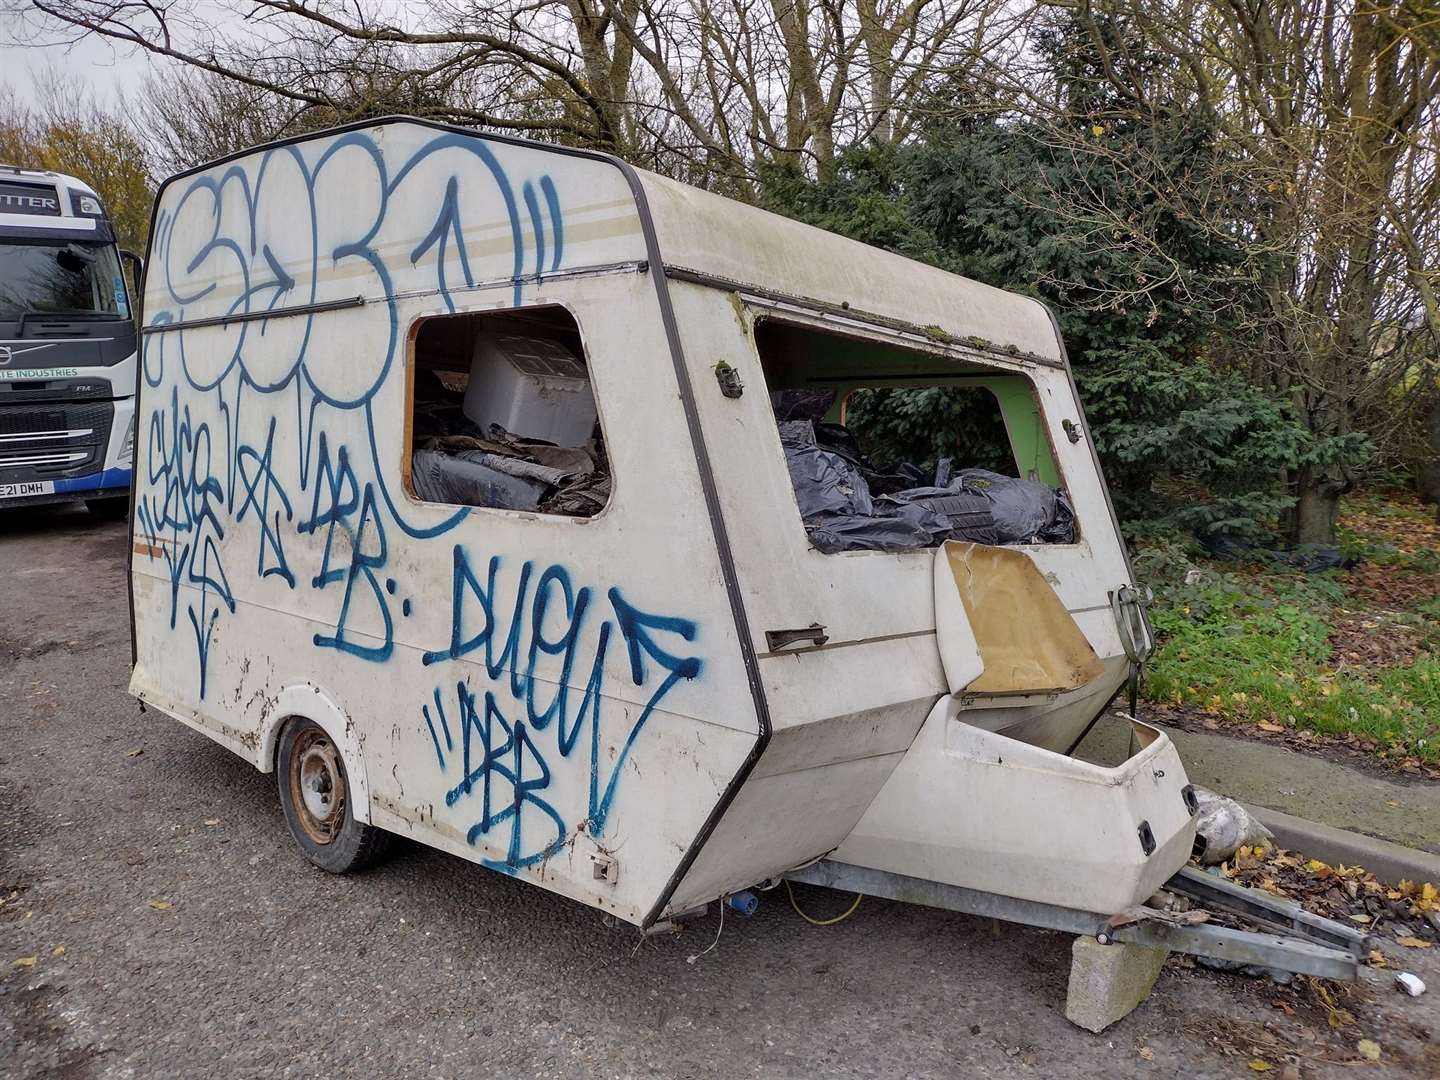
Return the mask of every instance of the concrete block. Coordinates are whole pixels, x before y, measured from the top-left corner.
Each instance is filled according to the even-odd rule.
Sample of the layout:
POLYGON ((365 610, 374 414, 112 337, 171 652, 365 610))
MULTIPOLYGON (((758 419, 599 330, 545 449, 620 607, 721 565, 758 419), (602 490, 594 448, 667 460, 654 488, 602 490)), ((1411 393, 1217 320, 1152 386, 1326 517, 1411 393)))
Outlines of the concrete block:
POLYGON ((1127 1015, 1149 996, 1168 954, 1166 950, 1119 943, 1101 945, 1094 937, 1082 936, 1075 939, 1072 949, 1072 963, 1066 1005, 1066 1018, 1079 1027, 1097 1033, 1127 1015))

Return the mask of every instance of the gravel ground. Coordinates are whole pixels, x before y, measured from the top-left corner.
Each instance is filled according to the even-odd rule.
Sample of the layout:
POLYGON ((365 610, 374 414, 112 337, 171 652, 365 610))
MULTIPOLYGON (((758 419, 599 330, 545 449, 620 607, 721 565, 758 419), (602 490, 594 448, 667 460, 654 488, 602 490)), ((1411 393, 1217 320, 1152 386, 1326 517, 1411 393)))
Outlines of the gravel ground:
MULTIPOLYGON (((801 922, 780 891, 769 893, 754 919, 727 919, 717 945, 714 916, 676 937, 641 941, 630 927, 609 927, 591 910, 441 853, 406 844, 386 865, 355 877, 333 878, 305 864, 287 834, 270 778, 163 715, 142 712, 124 692, 128 661, 124 527, 67 508, 0 512, 0 849, 0 1071, 4 1077, 913 1076, 1253 1076, 1252 1059, 1270 1064, 1270 1076, 1440 1076, 1440 959, 1412 949, 1404 960, 1435 989, 1414 1001, 1390 989, 1388 972, 1369 970, 1359 987, 1291 986, 1195 970, 1174 958, 1148 1004, 1099 1037, 1076 1030, 1063 1019, 1070 938, 866 898, 852 919, 823 930, 801 922), (1381 1045, 1378 1064, 1356 1054, 1362 1037, 1381 1045)), ((843 911, 849 897, 797 887, 799 901, 816 915, 843 911)))

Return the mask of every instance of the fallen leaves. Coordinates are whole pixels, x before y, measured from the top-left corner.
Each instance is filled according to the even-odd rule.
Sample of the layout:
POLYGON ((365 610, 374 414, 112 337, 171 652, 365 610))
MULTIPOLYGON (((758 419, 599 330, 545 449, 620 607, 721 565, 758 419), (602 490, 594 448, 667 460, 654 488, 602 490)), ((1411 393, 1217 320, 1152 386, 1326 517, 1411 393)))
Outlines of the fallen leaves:
MULTIPOLYGON (((1379 764, 1403 773, 1440 781, 1440 767, 1411 754, 1403 754, 1394 747, 1383 747, 1374 739, 1351 733, 1322 733, 1298 726, 1271 724, 1279 730, 1263 729, 1260 724, 1220 716, 1218 698, 1213 707, 1185 704, 1180 696, 1172 702, 1152 701, 1150 706, 1156 718, 1165 725, 1191 731, 1219 731, 1269 744, 1279 744, 1301 753, 1314 754, 1338 760, 1357 759, 1368 765, 1379 764)), ((1333 683, 1318 684, 1317 693, 1327 698, 1338 692, 1333 683)), ((1291 704, 1300 709, 1304 703, 1293 698, 1291 704)))
POLYGON ((173 905, 170 901, 162 899, 152 899, 146 902, 150 908, 161 911, 173 909, 173 905))
POLYGON ((1358 1053, 1364 1058, 1371 1061, 1378 1061, 1382 1055, 1381 1046, 1376 1041, 1369 1039, 1362 1039, 1357 1042, 1356 1048, 1358 1053))
MULTIPOLYGON (((1440 549, 1440 523, 1436 522, 1432 508, 1422 504, 1415 492, 1395 490, 1347 497, 1341 504, 1340 525, 1374 542, 1383 542, 1403 553, 1413 554, 1440 549)), ((1372 565, 1363 561, 1360 566, 1372 565)))
POLYGON ((1337 1003, 1324 982, 1317 980, 1311 980, 1310 985, 1315 995, 1325 1011, 1328 1025, 1333 1029, 1338 1029, 1350 1027, 1356 1024, 1356 1017, 1352 1012, 1337 1003))
POLYGON ((1437 595, 1437 586, 1434 574, 1413 566, 1408 567, 1391 562, 1365 560, 1348 572, 1349 593, 1354 600, 1373 609, 1382 610, 1412 609, 1437 595))
MULTIPOLYGON (((34 955, 24 956, 14 959, 12 963, 15 968, 26 969, 33 969, 37 964, 39 960, 39 953, 34 955)), ((62 945, 53 948, 50 952, 51 957, 61 957, 65 955, 66 951, 66 947, 62 945)))
POLYGON ((1359 1026, 1354 1014, 1340 1006, 1340 1001, 1348 1004, 1357 997, 1356 987, 1300 976, 1287 986, 1274 988, 1272 1004, 1285 1013, 1285 1018, 1249 1020, 1238 1014, 1197 1010, 1185 1013, 1180 1020, 1180 1029, 1185 1037, 1202 1042, 1224 1056, 1234 1059, 1234 1068, 1259 1072, 1285 1080, 1299 1080, 1299 1060, 1339 1064, 1355 1062, 1354 1041, 1372 1034, 1359 1026), (1328 1033, 1317 1026, 1322 1010, 1334 1013, 1328 1033), (1261 1067, 1252 1066, 1249 1062, 1259 1062, 1261 1067))
POLYGON ((1331 660, 1337 671, 1352 671, 1363 678, 1372 677, 1372 673, 1381 669, 1412 664, 1424 649, 1422 636, 1417 629, 1397 620, 1392 613, 1379 615, 1383 628, 1374 621, 1376 613, 1342 611, 1336 612, 1330 628, 1331 660))
POLYGON ((1395 885, 1386 885, 1362 867, 1341 865, 1332 866, 1318 859, 1308 859, 1289 851, 1241 847, 1230 861, 1221 865, 1222 874, 1239 884, 1295 900, 1312 913, 1360 926, 1373 933, 1386 935, 1411 948, 1434 947, 1440 940, 1440 889, 1433 883, 1404 880, 1395 885))
POLYGON ((1407 880, 1402 880, 1395 891, 1399 893, 1401 897, 1409 899, 1414 907, 1421 911, 1429 911, 1440 910, 1440 889, 1433 883, 1428 882, 1420 884, 1407 880))

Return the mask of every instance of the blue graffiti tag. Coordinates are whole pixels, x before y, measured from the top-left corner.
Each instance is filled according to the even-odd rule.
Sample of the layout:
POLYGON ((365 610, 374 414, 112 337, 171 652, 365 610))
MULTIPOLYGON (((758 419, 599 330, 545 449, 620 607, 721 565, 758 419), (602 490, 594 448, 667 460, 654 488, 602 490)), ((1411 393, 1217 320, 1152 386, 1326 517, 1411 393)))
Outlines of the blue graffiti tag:
MULTIPOLYGON (((585 754, 589 783, 583 817, 575 823, 597 837, 604 833, 630 751, 658 707, 679 681, 699 678, 703 666, 699 656, 675 654, 659 637, 693 643, 698 627, 692 620, 648 613, 629 603, 617 587, 605 591, 610 611, 596 614, 595 592, 589 585, 576 589, 566 567, 550 565, 535 578, 531 561, 521 564, 507 589, 501 584, 502 557, 490 557, 483 586, 463 545, 453 546, 451 638, 448 647, 423 654, 427 666, 462 659, 479 652, 488 684, 478 696, 463 679, 455 684, 454 719, 461 745, 461 778, 447 793, 447 805, 454 806, 481 789, 480 817, 466 834, 471 844, 489 836, 493 828, 509 823, 505 858, 486 863, 511 872, 543 860, 565 843, 570 830, 557 808, 537 793, 548 787, 551 774, 549 752, 570 760, 586 731, 585 754), (610 642, 616 634, 624 642, 631 684, 649 695, 626 730, 611 733, 614 756, 608 770, 602 768, 606 660, 610 642), (553 838, 547 825, 539 842, 526 835, 527 806, 557 827, 553 838), (509 801, 499 810, 491 788, 497 779, 509 788, 509 801), (544 733, 544 748, 535 740, 544 733)), ((421 709, 441 771, 447 771, 456 740, 438 687, 421 709)))
POLYGON ((391 469, 381 464, 373 405, 395 364, 401 335, 391 265, 433 273, 434 288, 454 312, 453 289, 475 286, 474 256, 459 213, 463 199, 481 197, 484 186, 498 195, 508 229, 515 304, 520 304, 523 284, 561 268, 564 232, 560 199, 548 174, 518 182, 524 206, 504 165, 483 139, 455 133, 432 134, 398 162, 391 162, 372 133, 356 131, 312 144, 276 148, 190 180, 157 216, 154 233, 151 313, 143 346, 142 373, 148 389, 170 388, 170 409, 152 408, 137 520, 151 558, 163 560, 171 587, 171 626, 175 625, 182 585, 202 585, 193 615, 200 686, 205 687, 209 640, 222 611, 236 609, 223 560, 225 526, 255 524, 257 547, 255 575, 317 590, 344 583, 330 630, 314 635, 314 644, 377 663, 393 655, 392 585, 380 587, 392 530, 417 539, 442 536, 468 515, 463 507, 436 524, 416 525, 399 509, 391 469), (300 332, 271 341, 268 315, 284 305, 313 302, 323 269, 357 263, 367 267, 379 282, 381 293, 366 300, 385 305, 387 332, 364 357, 314 357, 314 313, 294 317, 300 332), (395 199, 413 189, 438 198, 432 230, 407 252, 382 255, 377 240, 395 199), (225 274, 237 283, 223 314, 253 317, 215 332, 187 352, 187 309, 210 298, 225 274), (322 244, 321 214, 337 202, 316 197, 324 184, 358 190, 368 182, 376 200, 347 203, 340 236, 332 223, 322 244), (319 569, 306 577, 297 574, 286 538, 292 531, 325 534, 319 569), (449 174, 441 194, 418 179, 422 163, 455 154, 482 167, 449 174), (247 398, 262 402, 264 431, 254 445, 240 436, 240 411, 247 398), (191 421, 191 406, 209 401, 224 422, 224 447, 213 447, 209 424, 191 421), (316 488, 309 517, 298 520, 290 478, 316 488), (355 620, 361 606, 374 614, 364 624, 377 641, 358 641, 355 620), (282 443, 277 426, 288 413, 296 438, 282 443), (338 556, 337 535, 350 540, 348 556, 338 556))
POLYGON ((199 585, 198 602, 187 601, 187 615, 193 629, 198 660, 199 697, 206 697, 209 646, 222 603, 233 614, 236 604, 215 543, 226 535, 217 511, 224 503, 224 486, 212 472, 212 441, 207 423, 193 423, 188 405, 182 408, 173 389, 168 411, 157 410, 151 414, 147 451, 146 489, 137 496, 136 523, 151 558, 163 558, 170 586, 169 626, 176 627, 182 584, 199 585))
POLYGON ((604 835, 635 743, 680 682, 701 676, 695 621, 638 609, 614 586, 577 585, 566 566, 472 559, 446 536, 468 516, 467 507, 421 522, 401 495, 393 454, 382 458, 380 394, 392 408, 404 337, 398 297, 432 292, 453 313, 460 290, 500 285, 521 305, 524 287, 566 270, 567 234, 559 191, 550 175, 512 176, 493 148, 477 136, 448 132, 425 135, 397 153, 400 140, 355 130, 315 142, 274 148, 194 177, 168 193, 155 222, 141 368, 145 390, 136 529, 169 585, 169 627, 176 631, 182 607, 193 635, 200 698, 209 691, 212 647, 245 572, 250 593, 314 619, 310 646, 353 663, 393 663, 397 620, 411 615, 413 601, 392 562, 392 541, 445 541, 452 555, 450 641, 420 657, 436 678, 420 713, 443 780, 446 806, 466 817, 468 842, 487 847, 489 865, 512 873, 549 857, 579 830, 604 835), (320 286, 342 280, 362 282, 375 333, 364 347, 343 353, 307 306, 331 299, 320 286), (498 240, 500 277, 480 282, 484 265, 494 266, 498 240), (237 539, 254 542, 254 558, 235 556, 237 539), (395 222, 423 223, 408 236, 395 222), (215 315, 244 317, 216 325, 215 315))

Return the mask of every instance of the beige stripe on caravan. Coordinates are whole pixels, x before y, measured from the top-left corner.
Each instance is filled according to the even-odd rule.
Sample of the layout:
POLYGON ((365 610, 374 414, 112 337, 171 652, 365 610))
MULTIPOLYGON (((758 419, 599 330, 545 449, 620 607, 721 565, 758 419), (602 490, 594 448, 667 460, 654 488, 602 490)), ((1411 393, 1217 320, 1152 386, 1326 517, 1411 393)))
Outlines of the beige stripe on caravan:
MULTIPOLYGON (((586 205, 566 212, 563 236, 567 248, 574 244, 632 236, 641 238, 641 224, 632 202, 612 201, 607 203, 586 205), (625 207, 629 213, 597 217, 588 215, 625 207)), ((513 250, 512 233, 507 223, 487 223, 462 230, 469 258, 475 259, 508 254, 513 250)), ((243 274, 232 272, 205 279, 186 279, 185 288, 197 290, 213 286, 212 296, 233 297, 244 284, 243 274)), ((373 270, 363 259, 346 259, 344 266, 323 271, 323 278, 328 281, 348 281, 373 277, 373 270)), ((398 240, 376 247, 376 253, 388 264, 400 256, 406 265, 417 240, 413 239, 402 241, 398 240)), ((164 299, 147 296, 147 308, 166 307, 164 299)), ((532 228, 522 228, 522 235, 533 247, 535 234, 532 228)), ((287 272, 296 273, 298 269, 288 264, 280 264, 287 272)), ((527 274, 534 271, 524 268, 527 274)))

